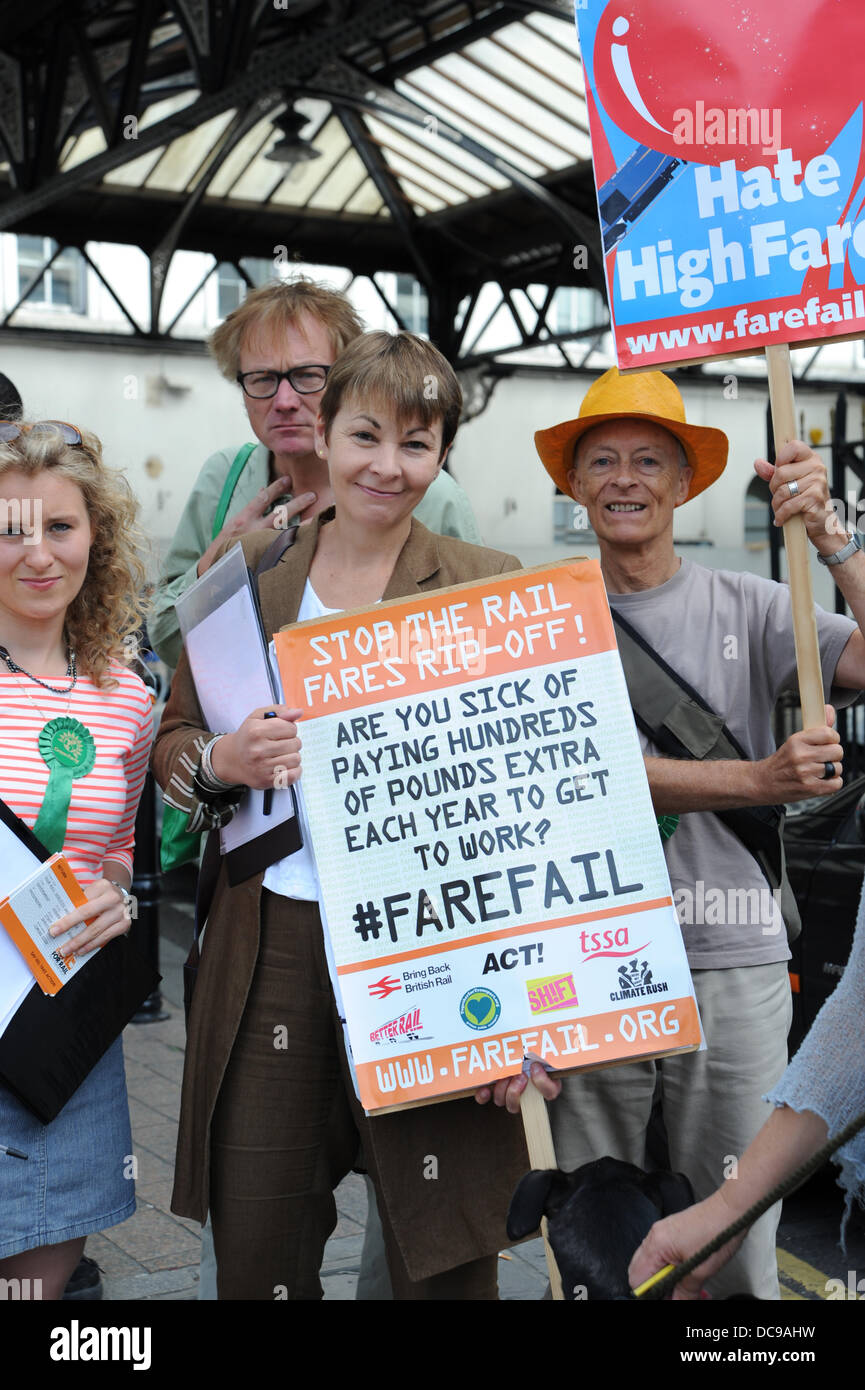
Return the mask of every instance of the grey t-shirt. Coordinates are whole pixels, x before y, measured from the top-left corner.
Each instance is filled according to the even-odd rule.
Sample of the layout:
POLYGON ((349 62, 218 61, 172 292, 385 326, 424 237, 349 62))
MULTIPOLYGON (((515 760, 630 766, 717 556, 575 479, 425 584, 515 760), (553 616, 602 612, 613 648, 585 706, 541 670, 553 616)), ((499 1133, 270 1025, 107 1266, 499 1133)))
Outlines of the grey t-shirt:
MULTIPOLYGON (((770 715, 780 692, 798 687, 789 588, 750 574, 708 569, 683 558, 679 571, 665 584, 638 593, 609 595, 609 602, 700 695, 722 719, 751 759, 760 760, 774 752, 770 715)), ((710 811, 682 814, 677 830, 665 844, 666 859, 690 965, 694 969, 727 968, 786 960, 790 957, 783 920, 759 864, 733 833, 710 811)), ((816 609, 824 689, 830 689, 839 657, 856 626, 851 619, 816 609)), ((855 698, 856 692, 832 690, 831 701, 842 706, 855 698)), ((665 756, 641 733, 642 751, 651 756, 665 756)))

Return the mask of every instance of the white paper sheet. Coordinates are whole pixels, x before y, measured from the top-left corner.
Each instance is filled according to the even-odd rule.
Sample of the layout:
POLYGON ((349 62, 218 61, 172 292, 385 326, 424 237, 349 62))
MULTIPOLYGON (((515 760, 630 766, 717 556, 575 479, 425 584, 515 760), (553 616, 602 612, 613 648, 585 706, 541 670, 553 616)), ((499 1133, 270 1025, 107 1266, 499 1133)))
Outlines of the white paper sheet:
MULTIPOLYGON (((21 953, 0 925, 0 1037, 26 995, 35 984, 34 978, 21 953)), ((39 866, 40 861, 4 823, 0 821, 0 897, 5 897, 12 891, 39 866)))
MULTIPOLYGON (((249 587, 239 589, 187 633, 186 648, 202 712, 209 728, 215 732, 234 732, 252 711, 276 703, 258 618, 249 587)), ((247 792, 231 821, 219 834, 223 854, 247 843, 294 816, 294 803, 289 788, 273 790, 271 814, 265 816, 263 811, 264 793, 256 790, 247 792)))

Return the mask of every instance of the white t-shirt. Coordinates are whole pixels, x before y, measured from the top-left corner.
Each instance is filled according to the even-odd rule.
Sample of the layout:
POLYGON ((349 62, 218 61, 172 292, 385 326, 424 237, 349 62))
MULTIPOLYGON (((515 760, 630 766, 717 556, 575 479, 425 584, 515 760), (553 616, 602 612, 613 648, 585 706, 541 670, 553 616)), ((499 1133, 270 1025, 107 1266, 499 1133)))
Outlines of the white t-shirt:
MULTIPOLYGON (((311 901, 320 901, 320 887, 313 854, 301 778, 294 786, 303 844, 300 849, 268 867, 263 880, 263 886, 273 893, 296 899, 311 901)), ((324 607, 307 578, 298 614, 298 622, 327 616, 343 610, 324 607)), ((278 678, 273 642, 270 644, 271 660, 278 678)))

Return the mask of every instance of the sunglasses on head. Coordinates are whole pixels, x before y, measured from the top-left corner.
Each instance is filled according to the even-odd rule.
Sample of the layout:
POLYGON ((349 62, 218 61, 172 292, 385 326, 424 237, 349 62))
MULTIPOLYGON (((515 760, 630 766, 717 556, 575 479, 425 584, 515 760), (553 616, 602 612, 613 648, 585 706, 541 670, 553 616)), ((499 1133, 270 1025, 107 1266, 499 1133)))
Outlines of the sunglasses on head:
POLYGON ((26 433, 41 434, 59 433, 66 444, 77 445, 82 444, 82 437, 80 431, 74 426, 66 422, 55 420, 47 420, 30 424, 11 421, 0 421, 0 440, 11 441, 26 433))

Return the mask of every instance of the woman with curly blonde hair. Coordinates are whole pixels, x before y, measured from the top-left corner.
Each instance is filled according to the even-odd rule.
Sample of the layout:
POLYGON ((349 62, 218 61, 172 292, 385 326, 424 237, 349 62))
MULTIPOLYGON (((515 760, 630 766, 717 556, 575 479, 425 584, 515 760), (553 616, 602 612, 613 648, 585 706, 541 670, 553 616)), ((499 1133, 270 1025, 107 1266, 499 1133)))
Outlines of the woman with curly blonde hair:
MULTIPOLYGON (((63 850, 88 899, 87 906, 63 916, 51 930, 55 936, 77 929, 60 953, 84 955, 129 929, 134 825, 152 738, 151 701, 142 681, 121 660, 141 622, 140 593, 144 579, 135 524, 135 502, 126 482, 104 466, 98 439, 62 422, 0 422, 0 796, 51 852, 63 850)), ((135 1209, 128 1164, 131 1142, 121 1040, 116 1040, 51 1124, 43 1125, 0 1083, 0 1143, 27 1155, 27 1163, 0 1154, 0 1277, 41 1279, 43 1298, 59 1298, 83 1251, 85 1235, 126 1219, 135 1209)))

